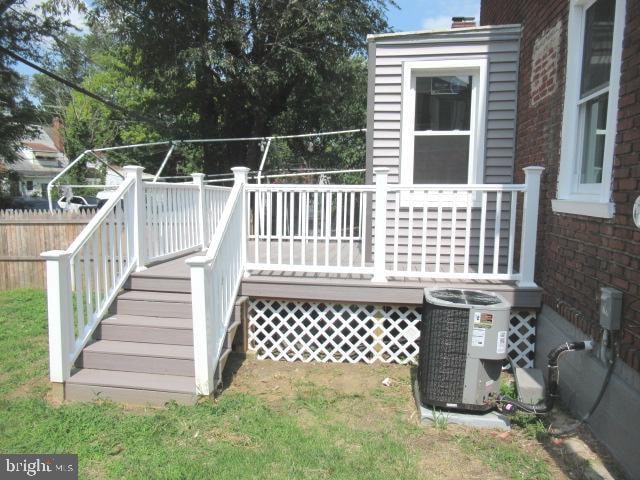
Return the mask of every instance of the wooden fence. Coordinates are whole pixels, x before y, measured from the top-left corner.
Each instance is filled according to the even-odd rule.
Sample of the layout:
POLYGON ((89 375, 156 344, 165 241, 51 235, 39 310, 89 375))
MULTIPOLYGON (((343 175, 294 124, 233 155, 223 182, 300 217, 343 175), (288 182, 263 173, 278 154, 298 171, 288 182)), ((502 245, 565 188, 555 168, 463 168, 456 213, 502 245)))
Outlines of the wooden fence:
POLYGON ((0 290, 26 287, 45 288, 45 261, 39 256, 43 252, 49 250, 63 250, 68 247, 94 215, 96 211, 71 212, 25 211, 8 210, 0 212, 0 290))

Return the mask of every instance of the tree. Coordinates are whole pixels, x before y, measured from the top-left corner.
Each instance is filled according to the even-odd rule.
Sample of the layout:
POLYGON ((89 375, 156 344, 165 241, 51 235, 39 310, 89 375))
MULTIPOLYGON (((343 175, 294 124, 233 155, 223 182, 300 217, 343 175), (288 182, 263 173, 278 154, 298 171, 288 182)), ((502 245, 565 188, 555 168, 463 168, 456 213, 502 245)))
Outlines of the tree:
MULTIPOLYGON (((362 87, 367 74, 358 55, 364 53, 367 34, 385 30, 387 26, 385 18, 386 2, 382 0, 184 0, 169 2, 158 0, 102 0, 95 6, 96 23, 112 30, 128 48, 123 59, 133 76, 140 79, 142 88, 159 93, 145 100, 145 111, 165 116, 170 125, 169 132, 184 138, 267 136, 280 130, 305 132, 329 128, 364 127, 365 96, 362 87)), ((202 158, 205 170, 211 172, 227 171, 233 164, 243 164, 256 169, 260 155, 257 142, 205 145, 202 158)))
POLYGON ((10 55, 10 51, 35 60, 42 58, 38 46, 45 40, 63 32, 71 26, 63 17, 70 7, 77 4, 75 0, 56 2, 50 1, 42 3, 34 10, 27 10, 23 7, 26 1, 0 0, 0 82, 3 86, 0 90, 0 158, 7 162, 13 162, 17 157, 17 152, 23 139, 32 133, 32 125, 40 119, 37 110, 27 96, 25 80, 15 70, 15 61, 10 55))

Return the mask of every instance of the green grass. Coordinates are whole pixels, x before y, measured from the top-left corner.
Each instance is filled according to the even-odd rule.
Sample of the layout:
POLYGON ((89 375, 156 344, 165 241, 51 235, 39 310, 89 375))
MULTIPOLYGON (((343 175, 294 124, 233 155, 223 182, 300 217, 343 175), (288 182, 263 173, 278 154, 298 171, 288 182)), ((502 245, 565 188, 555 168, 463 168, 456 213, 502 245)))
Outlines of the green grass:
POLYGON ((438 457, 439 447, 428 457, 418 445, 421 441, 436 445, 443 440, 452 448, 481 460, 488 471, 509 478, 551 478, 545 462, 510 443, 497 442, 489 435, 457 430, 452 433, 419 427, 397 408, 395 414, 366 419, 370 414, 362 414, 357 421, 349 421, 356 412, 387 411, 406 399, 406 390, 378 389, 356 394, 348 394, 307 381, 292 384, 294 396, 270 403, 250 393, 228 390, 216 401, 207 401, 192 407, 170 405, 164 409, 129 409, 107 402, 53 405, 48 400, 45 298, 42 292, 31 290, 0 291, 0 453, 78 453, 81 478, 184 478, 329 479, 390 479, 433 478, 428 462, 453 461, 438 457), (443 437, 433 441, 430 434, 443 437))

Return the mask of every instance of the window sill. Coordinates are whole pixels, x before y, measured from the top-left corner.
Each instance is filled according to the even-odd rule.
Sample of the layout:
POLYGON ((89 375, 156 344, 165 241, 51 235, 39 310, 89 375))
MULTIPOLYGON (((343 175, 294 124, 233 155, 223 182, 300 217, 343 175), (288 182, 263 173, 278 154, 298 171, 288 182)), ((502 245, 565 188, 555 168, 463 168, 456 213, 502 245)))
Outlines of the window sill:
POLYGON ((590 202, 556 199, 552 201, 552 209, 554 213, 563 213, 600 218, 613 218, 615 205, 610 202, 590 202))

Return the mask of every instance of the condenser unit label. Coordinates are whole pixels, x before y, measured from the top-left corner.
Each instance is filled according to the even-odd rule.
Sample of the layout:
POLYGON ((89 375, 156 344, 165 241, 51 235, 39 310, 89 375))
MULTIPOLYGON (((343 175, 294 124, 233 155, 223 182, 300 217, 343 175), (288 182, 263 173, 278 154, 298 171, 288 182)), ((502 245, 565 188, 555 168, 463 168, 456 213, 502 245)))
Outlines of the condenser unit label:
POLYGON ((482 328, 491 328, 493 324, 493 317, 494 317, 493 313, 487 312, 474 312, 474 326, 482 328))
POLYGON ((497 353, 499 354, 503 354, 506 352, 507 344, 507 332, 505 331, 500 331, 499 333, 498 331, 497 342, 497 353))
POLYGON ((485 343, 485 332, 486 332, 484 328, 473 328, 472 337, 472 346, 475 347, 484 347, 485 343))

